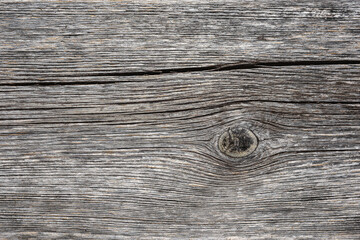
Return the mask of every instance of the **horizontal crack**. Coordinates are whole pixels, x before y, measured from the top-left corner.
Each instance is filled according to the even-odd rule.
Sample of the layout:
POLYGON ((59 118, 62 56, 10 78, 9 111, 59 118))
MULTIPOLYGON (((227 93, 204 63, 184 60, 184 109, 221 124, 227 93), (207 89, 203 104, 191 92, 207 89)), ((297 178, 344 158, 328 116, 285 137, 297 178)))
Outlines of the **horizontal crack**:
MULTIPOLYGON (((192 72, 213 71, 225 71, 241 69, 249 69, 271 67, 301 66, 326 65, 337 65, 356 64, 360 64, 360 60, 305 60, 301 61, 284 61, 272 62, 240 63, 235 63, 214 65, 194 67, 163 69, 145 71, 123 72, 118 72, 114 71, 110 72, 81 73, 77 74, 72 74, 46 75, 46 77, 68 78, 89 77, 124 76, 135 76, 154 75, 158 75, 174 73, 188 73, 192 72)), ((102 84, 109 84, 118 83, 119 81, 110 80, 112 81, 82 81, 62 82, 48 81, 12 83, 8 83, 0 84, 0 86, 24 86, 39 85, 43 86, 60 85, 79 85, 102 84)))

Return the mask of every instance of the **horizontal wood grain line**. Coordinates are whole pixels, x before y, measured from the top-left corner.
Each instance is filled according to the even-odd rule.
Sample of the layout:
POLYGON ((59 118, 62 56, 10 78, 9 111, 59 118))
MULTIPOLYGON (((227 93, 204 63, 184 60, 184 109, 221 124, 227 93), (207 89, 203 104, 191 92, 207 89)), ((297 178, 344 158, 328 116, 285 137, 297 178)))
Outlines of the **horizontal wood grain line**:
MULTIPOLYGON (((167 113, 172 113, 185 112, 197 110, 204 110, 217 109, 245 103, 273 103, 286 104, 315 105, 319 104, 324 105, 339 105, 337 104, 355 106, 360 104, 360 101, 326 101, 322 100, 316 101, 294 101, 278 100, 280 101, 272 100, 260 100, 246 100, 226 102, 220 104, 216 104, 200 107, 186 108, 170 110, 157 111, 135 112, 130 114, 134 116, 139 115, 166 114, 167 113)), ((126 114, 125 112, 114 111, 110 112, 91 112, 91 108, 95 110, 102 105, 98 104, 100 105, 96 107, 77 106, 79 107, 61 107, 63 108, 55 107, 40 107, 18 108, 7 108, 3 107, 0 112, 21 111, 36 111, 59 110, 68 110, 85 109, 89 109, 89 111, 84 113, 69 113, 68 115, 69 117, 78 116, 88 116, 92 115, 101 116, 113 115, 126 114)), ((13 118, 6 117, 5 115, 0 117, 0 121, 7 120, 19 120, 36 119, 40 119, 44 120, 46 118, 42 117, 38 118, 34 117, 23 118, 19 117, 13 118)), ((219 111, 208 113, 200 116, 202 117, 209 116, 223 112, 220 109, 219 111)), ((123 105, 142 104, 137 102, 131 102, 127 103, 114 104, 112 105, 119 106, 123 105)), ((182 118, 182 120, 189 120, 197 117, 188 117, 186 118, 182 118)), ((54 116, 46 119, 55 119, 58 117, 54 116)), ((153 103, 149 101, 143 103, 153 103)), ((62 116, 66 116, 66 114, 62 114, 62 116)), ((95 122, 101 122, 100 120, 95 122)), ((55 124, 57 122, 51 122, 55 124)), ((171 100, 165 101, 170 102, 171 100)), ((105 106, 107 104, 102 104, 105 106)))
MULTIPOLYGON (((252 63, 233 63, 214 65, 182 68, 162 69, 147 71, 124 72, 109 70, 104 70, 104 72, 99 72, 99 70, 93 73, 77 73, 75 70, 73 74, 55 74, 52 72, 49 74, 41 74, 37 73, 35 74, 27 73, 22 76, 28 77, 34 76, 37 78, 41 77, 72 78, 95 77, 129 76, 136 76, 157 75, 179 73, 186 73, 208 71, 223 71, 247 69, 277 67, 306 66, 322 65, 326 66, 331 65, 335 65, 360 64, 360 60, 350 59, 345 60, 324 60, 312 61, 308 60, 290 61, 278 61, 270 62, 266 61, 262 62, 260 61, 252 63)), ((0 86, 28 86, 37 85, 41 86, 62 85, 76 85, 111 84, 119 82, 111 80, 109 81, 105 80, 103 81, 73 81, 69 82, 53 81, 22 82, 0 83, 0 86)))

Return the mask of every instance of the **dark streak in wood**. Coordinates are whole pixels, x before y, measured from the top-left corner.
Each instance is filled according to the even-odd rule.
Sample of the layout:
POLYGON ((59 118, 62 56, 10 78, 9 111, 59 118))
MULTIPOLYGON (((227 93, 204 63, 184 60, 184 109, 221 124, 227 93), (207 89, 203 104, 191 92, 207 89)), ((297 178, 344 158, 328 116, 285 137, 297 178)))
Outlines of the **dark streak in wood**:
MULTIPOLYGON (((62 78, 73 78, 96 77, 124 76, 134 76, 153 75, 181 73, 191 72, 212 71, 225 71, 241 69, 248 69, 257 68, 285 66, 289 67, 292 66, 299 66, 322 65, 326 66, 331 65, 360 64, 360 60, 329 60, 325 61, 309 61, 275 62, 268 62, 246 63, 237 63, 198 67, 185 68, 163 69, 149 71, 137 72, 115 72, 117 71, 107 72, 109 71, 84 74, 76 74, 76 72, 72 74, 56 74, 52 73, 48 74, 42 74, 42 76, 47 78, 51 77, 62 78)), ((61 82, 63 81, 51 82, 42 81, 34 80, 26 83, 17 81, 18 82, 10 82, 0 83, 0 86, 26 86, 37 85, 41 86, 62 85, 75 85, 82 84, 80 85, 91 84, 113 84, 118 81, 97 81, 99 82, 91 81, 87 82, 81 81, 61 82)), ((30 81, 31 79, 31 74, 24 74, 30 81)))

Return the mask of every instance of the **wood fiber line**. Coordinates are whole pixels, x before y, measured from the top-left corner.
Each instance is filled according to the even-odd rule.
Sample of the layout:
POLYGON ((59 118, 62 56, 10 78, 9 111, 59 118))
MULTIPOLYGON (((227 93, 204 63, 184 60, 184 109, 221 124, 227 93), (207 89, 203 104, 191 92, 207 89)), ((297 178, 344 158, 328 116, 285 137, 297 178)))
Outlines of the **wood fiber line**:
POLYGON ((240 63, 225 64, 199 67, 181 68, 165 69, 161 69, 149 71, 133 72, 109 71, 77 74, 76 71, 73 73, 62 74, 62 73, 57 74, 53 72, 51 73, 41 73, 41 79, 56 78, 60 80, 56 81, 38 80, 39 74, 34 75, 26 73, 15 82, 11 81, 3 81, 0 86, 27 86, 36 85, 40 86, 63 85, 71 85, 102 84, 111 84, 119 82, 114 80, 89 81, 79 80, 76 78, 97 77, 128 76, 134 76, 170 74, 193 72, 212 71, 225 71, 243 69, 278 67, 307 66, 313 66, 322 65, 329 68, 332 65, 353 65, 360 64, 360 60, 326 60, 321 61, 294 61, 286 62, 282 61, 274 62, 240 63), (77 79, 74 81, 62 81, 62 78, 68 78, 77 79), (26 78, 26 82, 22 81, 26 78))

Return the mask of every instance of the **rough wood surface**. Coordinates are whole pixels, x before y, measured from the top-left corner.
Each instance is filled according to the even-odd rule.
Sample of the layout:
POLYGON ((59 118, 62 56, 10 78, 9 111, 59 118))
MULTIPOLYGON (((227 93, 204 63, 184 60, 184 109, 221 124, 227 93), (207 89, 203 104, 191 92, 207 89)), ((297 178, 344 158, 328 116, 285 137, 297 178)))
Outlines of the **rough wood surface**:
POLYGON ((3 237, 22 236, 41 238, 88 238, 107 239, 120 238, 190 238, 216 239, 228 237, 263 239, 293 238, 298 239, 355 239, 360 237, 359 217, 360 197, 359 135, 360 131, 359 70, 358 66, 340 66, 328 68, 321 66, 278 68, 202 73, 167 74, 158 76, 121 77, 122 83, 60 86, 2 86, 0 98, 1 110, 1 229, 3 237), (259 148, 250 156, 239 162, 226 158, 219 153, 215 144, 219 134, 231 125, 240 125, 253 130, 259 138, 259 148))
POLYGON ((360 239, 360 101, 359 6, 353 1, 256 1, 217 1, 211 2, 174 1, 58 2, 0 2, 0 239, 303 239, 360 239), (222 133, 234 125, 249 129, 257 136, 259 145, 253 153, 241 160, 226 157, 218 149, 217 140, 222 133))
POLYGON ((301 1, 266 0, 254 1, 235 0, 197 1, 147 1, 117 1, 99 2, 57 1, 53 2, 41 1, 31 2, 6 1, 0 3, 0 70, 7 75, 0 75, 0 80, 13 80, 38 79, 49 74, 70 74, 75 73, 90 74, 108 72, 133 72, 184 67, 193 67, 241 62, 265 61, 343 59, 359 58, 360 50, 360 3, 351 0, 301 1))

